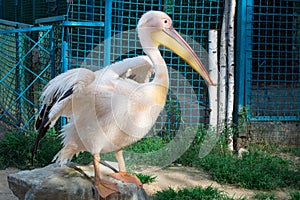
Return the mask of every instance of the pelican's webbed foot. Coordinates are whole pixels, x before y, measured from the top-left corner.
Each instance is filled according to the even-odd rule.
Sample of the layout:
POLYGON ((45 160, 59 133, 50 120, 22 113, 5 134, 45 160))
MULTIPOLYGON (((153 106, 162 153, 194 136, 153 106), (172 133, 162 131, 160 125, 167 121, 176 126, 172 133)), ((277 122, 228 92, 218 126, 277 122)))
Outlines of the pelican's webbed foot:
POLYGON ((138 177, 137 177, 134 175, 130 174, 126 172, 116 172, 118 173, 109 174, 109 176, 113 178, 121 181, 127 183, 132 183, 136 184, 136 185, 139 190, 142 186, 142 184, 138 177))
POLYGON ((102 179, 102 180, 97 181, 96 180, 94 185, 97 190, 99 195, 103 198, 105 198, 112 194, 120 192, 119 191, 116 183, 112 183, 108 181, 102 179))

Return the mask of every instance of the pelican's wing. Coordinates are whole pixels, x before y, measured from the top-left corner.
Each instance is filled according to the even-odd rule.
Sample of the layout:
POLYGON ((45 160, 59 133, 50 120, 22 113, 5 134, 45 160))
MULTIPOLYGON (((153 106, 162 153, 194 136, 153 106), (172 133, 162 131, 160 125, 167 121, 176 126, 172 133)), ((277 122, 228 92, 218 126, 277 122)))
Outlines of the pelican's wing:
POLYGON ((62 113, 72 96, 90 84, 95 80, 95 74, 91 71, 87 69, 81 68, 76 69, 72 69, 67 71, 68 72, 63 73, 51 80, 45 88, 43 92, 41 97, 43 104, 36 123, 36 129, 39 130, 49 124, 53 126, 58 118, 62 113))
POLYGON ((139 56, 137 57, 124 59, 124 60, 117 62, 107 67, 109 69, 115 72, 119 77, 131 79, 139 83, 143 83, 148 82, 151 76, 154 72, 154 69, 151 61, 149 57, 147 56, 139 56))
POLYGON ((91 84, 95 79, 95 73, 87 69, 81 68, 76 69, 71 69, 66 72, 61 74, 50 81, 45 88, 43 92, 41 97, 42 103, 42 108, 36 121, 35 127, 39 132, 33 151, 34 154, 37 150, 39 142, 45 135, 50 126, 53 126, 57 120, 62 114, 67 107, 71 100, 73 95, 75 95, 85 88, 87 86, 91 84))
MULTIPOLYGON (((114 80, 121 78, 134 80, 136 84, 138 83, 143 83, 148 82, 154 70, 150 59, 146 56, 139 56, 137 57, 125 59, 95 72, 83 68, 73 69, 61 74, 50 81, 43 92, 41 97, 43 104, 36 123, 36 128, 39 132, 33 151, 34 155, 37 150, 39 142, 45 135, 49 127, 53 126, 57 120, 61 115, 70 114, 72 113, 71 104, 72 97, 77 94, 78 94, 93 82, 100 87, 98 88, 102 96, 116 86, 117 81, 114 80)), ((132 84, 128 84, 128 88, 135 85, 134 83, 132 84)))
POLYGON ((65 109, 73 95, 74 95, 87 86, 93 82, 97 75, 97 84, 104 85, 120 77, 123 78, 131 79, 139 83, 149 82, 148 81, 154 71, 153 68, 152 63, 148 56, 139 56, 132 58, 128 58, 113 64, 98 71, 94 73, 90 70, 83 68, 72 69, 58 76, 51 80, 45 88, 42 94, 41 98, 43 102, 42 109, 36 122, 36 129, 39 130, 50 124, 50 127, 54 125, 56 121, 63 112, 66 112, 65 109))

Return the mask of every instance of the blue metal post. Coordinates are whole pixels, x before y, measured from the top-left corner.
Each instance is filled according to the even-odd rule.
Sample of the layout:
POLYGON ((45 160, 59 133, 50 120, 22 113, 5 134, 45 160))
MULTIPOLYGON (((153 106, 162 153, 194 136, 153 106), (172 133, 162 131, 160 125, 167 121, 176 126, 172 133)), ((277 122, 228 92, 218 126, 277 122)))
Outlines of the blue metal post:
POLYGON ((252 30, 250 28, 251 24, 247 22, 249 15, 249 9, 253 8, 249 4, 253 5, 252 0, 245 1, 238 1, 237 25, 236 52, 236 63, 237 67, 236 76, 236 82, 235 86, 236 88, 235 97, 236 101, 235 102, 235 106, 237 109, 234 114, 235 123, 237 122, 238 114, 248 103, 247 98, 248 91, 247 90, 247 86, 250 74, 251 66, 250 59, 248 59, 250 55, 251 42, 249 36, 252 33, 247 33, 252 30))
MULTIPOLYGON (((67 71, 68 69, 68 42, 64 41, 62 43, 62 53, 61 57, 62 61, 62 70, 61 68, 62 73, 67 71)), ((66 123, 67 125, 67 118, 65 117, 61 117, 61 126, 65 125, 66 123)))
POLYGON ((238 1, 237 26, 237 30, 236 47, 237 51, 236 52, 236 66, 237 64, 236 71, 236 83, 235 88, 236 86, 235 99, 236 99, 235 103, 235 107, 238 108, 235 112, 234 114, 235 122, 237 119, 238 115, 237 115, 240 110, 244 107, 245 103, 245 80, 246 76, 245 71, 246 66, 245 57, 245 38, 246 16, 246 1, 238 1))
MULTIPOLYGON (((63 73, 67 71, 69 67, 69 65, 68 60, 70 55, 68 43, 69 35, 68 36, 68 31, 66 31, 66 39, 67 41, 64 40, 65 36, 65 29, 67 29, 68 28, 64 27, 62 29, 62 45, 61 62, 61 72, 63 73)), ((61 127, 67 124, 67 118, 65 117, 61 117, 60 121, 61 123, 61 127)))
POLYGON ((104 35, 104 67, 110 64, 110 60, 111 46, 111 36, 112 18, 112 0, 106 0, 105 7, 105 18, 104 35))
MULTIPOLYGON (((247 2, 246 6, 245 4, 246 12, 244 16, 245 20, 245 33, 244 37, 245 39, 244 54, 244 63, 245 84, 244 82, 245 88, 244 96, 245 102, 245 106, 250 106, 251 102, 250 101, 251 87, 252 75, 251 77, 252 71, 252 38, 251 38, 253 27, 252 21, 253 13, 254 0, 247 0, 247 2)), ((248 117, 252 117, 250 112, 249 114, 248 112, 248 117)))

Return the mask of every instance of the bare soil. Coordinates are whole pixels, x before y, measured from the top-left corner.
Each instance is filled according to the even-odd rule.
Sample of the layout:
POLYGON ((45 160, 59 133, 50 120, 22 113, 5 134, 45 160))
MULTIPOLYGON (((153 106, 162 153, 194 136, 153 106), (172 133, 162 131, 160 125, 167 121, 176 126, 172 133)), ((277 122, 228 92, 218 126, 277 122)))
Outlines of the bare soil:
POLYGON ((8 168, 5 170, 0 170, 0 199, 3 200, 18 200, 18 199, 12 192, 9 188, 7 178, 7 176, 10 174, 16 173, 21 170, 19 170, 14 168, 8 168))
MULTIPOLYGON (((237 198, 242 197, 250 198, 257 192, 234 186, 226 185, 222 185, 214 181, 212 181, 210 175, 200 170, 194 168, 188 167, 181 167, 173 166, 155 171, 150 172, 149 175, 157 176, 156 182, 148 184, 144 184, 144 188, 148 195, 152 195, 161 190, 171 187, 175 189, 189 187, 201 186, 204 188, 211 186, 218 189, 223 191, 231 197, 237 198)), ((9 188, 7 180, 7 175, 15 173, 20 170, 13 168, 8 168, 5 170, 0 170, 0 200, 17 200, 18 198, 14 196, 9 188)), ((285 191, 272 191, 281 199, 286 199, 287 197, 285 191)))
POLYGON ((200 186, 204 188, 211 186, 218 189, 223 191, 231 197, 237 198, 241 197, 245 197, 249 198, 253 196, 254 192, 246 189, 233 186, 226 185, 222 185, 212 180, 210 175, 205 172, 199 170, 195 168, 189 167, 177 167, 169 167, 165 169, 162 169, 158 171, 149 173, 151 175, 157 176, 156 182, 149 184, 144 184, 144 188, 147 192, 148 195, 152 195, 161 190, 167 189, 171 187, 175 189, 200 186))

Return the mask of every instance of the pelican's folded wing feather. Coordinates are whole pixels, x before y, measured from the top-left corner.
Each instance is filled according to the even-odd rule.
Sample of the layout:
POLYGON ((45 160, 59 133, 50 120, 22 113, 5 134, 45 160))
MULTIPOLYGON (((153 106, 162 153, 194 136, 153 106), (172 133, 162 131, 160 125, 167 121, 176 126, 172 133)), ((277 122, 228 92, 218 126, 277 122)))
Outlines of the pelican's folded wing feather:
POLYGON ((36 122, 36 129, 39 130, 50 123, 53 126, 58 118, 62 113, 72 97, 72 95, 79 92, 84 88, 90 84, 95 80, 95 74, 91 71, 87 69, 81 68, 76 69, 72 69, 67 71, 68 72, 63 73, 51 80, 45 88, 42 94, 41 98, 43 106, 38 118, 36 122))
POLYGON ((36 153, 40 140, 44 137, 49 127, 53 126, 57 120, 62 114, 68 106, 72 97, 78 93, 95 80, 95 73, 87 69, 81 68, 76 69, 71 69, 66 72, 61 74, 50 81, 45 88, 41 96, 42 108, 36 121, 35 127, 39 133, 36 140, 34 149, 33 150, 33 154, 36 153))
POLYGON ((151 76, 154 72, 153 64, 148 56, 139 56, 137 57, 124 59, 124 60, 117 62, 109 66, 108 69, 109 69, 115 72, 119 77, 131 79, 139 83, 142 83, 149 82, 151 76))

